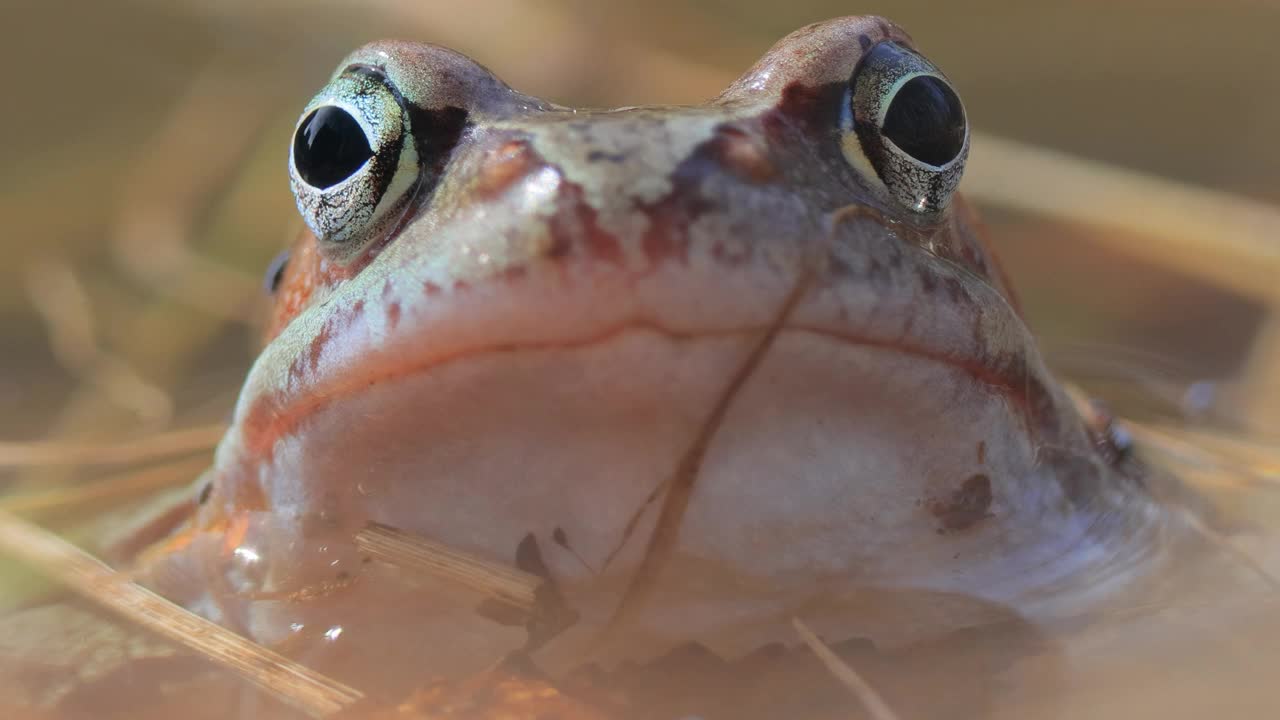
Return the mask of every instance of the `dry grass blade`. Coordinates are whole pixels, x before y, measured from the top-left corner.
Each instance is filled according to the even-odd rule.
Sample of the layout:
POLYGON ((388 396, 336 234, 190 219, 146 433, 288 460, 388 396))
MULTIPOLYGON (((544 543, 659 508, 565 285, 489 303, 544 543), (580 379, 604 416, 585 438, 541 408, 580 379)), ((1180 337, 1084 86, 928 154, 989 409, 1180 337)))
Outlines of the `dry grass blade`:
POLYGON ((670 479, 663 484, 668 488, 639 567, 628 584, 609 622, 598 640, 599 644, 607 642, 612 632, 636 608, 643 604, 651 592, 662 569, 673 552, 706 452, 740 390, 753 375, 780 332, 784 324, 808 289, 814 273, 814 263, 810 261, 803 264, 793 286, 770 324, 730 379, 670 479))
POLYGON ((113 502, 188 483, 207 466, 207 459, 197 458, 173 463, 168 463, 146 470, 129 472, 114 476, 95 479, 91 482, 36 492, 24 492, 0 496, 0 508, 12 512, 25 514, 42 512, 68 513, 89 505, 96 511, 113 502))
POLYGON ((1208 280, 1274 306, 1280 303, 1280 285, 1274 281, 1280 271, 1280 245, 1274 241, 1280 231, 1280 208, 1233 195, 1187 185, 1037 147, 987 135, 974 134, 972 155, 962 190, 970 197, 994 204, 1073 222, 1126 231, 1125 235, 1101 238, 1119 250, 1149 262, 1208 280))
POLYGON ((27 295, 48 329, 50 344, 59 363, 90 385, 98 388, 118 406, 128 408, 146 421, 166 423, 173 414, 173 401, 166 392, 145 379, 122 358, 100 347, 95 338, 92 303, 72 268, 64 263, 46 262, 34 265, 26 271, 27 295))
POLYGON ((538 602, 538 590, 543 581, 536 576, 503 564, 491 562, 457 550, 438 542, 379 523, 371 523, 356 535, 356 543, 360 550, 383 562, 461 585, 530 614, 534 613, 538 602))
POLYGON ((287 659, 173 604, 145 588, 128 581, 105 564, 50 532, 0 509, 0 550, 21 560, 42 573, 68 586, 88 599, 150 631, 198 652, 211 661, 234 672, 270 694, 316 718, 327 717, 362 700, 361 693, 287 659))
POLYGON ((1280 580, 1269 571, 1266 566, 1250 553, 1210 527, 1196 514, 1188 510, 1184 510, 1183 514, 1191 529, 1199 534, 1230 558, 1236 561, 1239 565, 1253 573, 1271 592, 1280 593, 1280 580))
POLYGON ((792 618, 792 624, 802 640, 817 656, 824 665, 864 706, 872 720, 900 720, 898 715, 892 710, 875 689, 860 676, 819 638, 798 618, 792 618))
POLYGON ((125 270, 152 290, 181 304, 226 321, 247 322, 261 288, 258 278, 199 253, 193 246, 202 215, 242 168, 245 158, 269 117, 272 86, 264 77, 257 82, 244 82, 245 69, 232 54, 221 54, 189 80, 184 96, 170 109, 157 132, 142 149, 139 158, 119 182, 124 196, 112 240, 117 259, 125 270), (172 162, 190 147, 202 147, 205 153, 199 166, 183 167, 172 162))
POLYGON ((1266 442, 1195 429, 1188 429, 1170 425, 1126 423, 1126 427, 1135 439, 1144 447, 1164 453, 1196 467, 1222 469, 1220 482, 1224 484, 1266 484, 1280 490, 1280 448, 1266 442))
POLYGON ((112 443, 38 442, 0 442, 0 467, 22 467, 104 465, 122 465, 205 451, 214 447, 225 431, 224 425, 209 425, 159 434, 136 440, 112 443))

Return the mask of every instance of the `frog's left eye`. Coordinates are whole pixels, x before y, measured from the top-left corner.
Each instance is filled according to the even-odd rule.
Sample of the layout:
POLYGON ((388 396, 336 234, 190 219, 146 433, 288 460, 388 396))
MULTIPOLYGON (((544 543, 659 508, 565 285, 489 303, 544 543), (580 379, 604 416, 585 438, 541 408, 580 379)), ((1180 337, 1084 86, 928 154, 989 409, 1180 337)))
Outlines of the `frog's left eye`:
POLYGON ((290 154, 291 184, 301 215, 319 240, 321 251, 338 262, 349 260, 375 239, 408 200, 421 172, 405 102, 381 70, 367 66, 351 66, 332 80, 305 109, 296 128, 290 154))
POLYGON ((885 40, 865 52, 851 78, 843 127, 843 147, 846 158, 861 170, 871 169, 895 200, 916 212, 927 213, 946 208, 961 178, 969 146, 969 131, 963 104, 945 77, 924 57, 894 42, 885 40))

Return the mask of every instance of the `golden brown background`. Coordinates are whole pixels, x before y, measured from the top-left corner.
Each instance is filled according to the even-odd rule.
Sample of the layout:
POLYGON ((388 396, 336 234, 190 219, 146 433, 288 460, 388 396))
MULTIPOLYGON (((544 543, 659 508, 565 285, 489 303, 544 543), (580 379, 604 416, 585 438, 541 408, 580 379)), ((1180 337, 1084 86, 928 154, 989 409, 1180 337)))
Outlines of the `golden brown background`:
MULTIPOLYGON (((163 425, 177 411, 215 419, 228 410, 238 378, 250 360, 255 283, 270 258, 298 226, 286 182, 285 151, 296 113, 345 53, 368 39, 396 35, 449 45, 472 55, 520 89, 564 103, 598 105, 696 101, 714 94, 782 35, 810 21, 848 13, 883 13, 905 26, 959 87, 976 129, 1163 176, 1274 202, 1280 161, 1278 85, 1280 6, 1263 0, 1027 2, 906 0, 853 3, 820 0, 652 2, 376 0, 152 1, 7 0, 0 9, 0 61, 9 98, 0 114, 0 213, 5 263, 0 264, 0 436, 37 438, 88 431, 111 435, 163 425)), ((1265 311, 1255 299, 1212 292, 1201 282, 1107 250, 1105 233, 1093 227, 1050 226, 1028 214, 989 208, 987 215, 1037 327, 1048 337, 1141 349, 1189 379, 1236 376, 1265 311)), ((1019 182, 1048 197, 1057 192, 1053 178, 1030 175, 1019 182)), ((1215 264, 1214 246, 1203 245, 1203 263, 1215 264)), ((1160 237, 1137 241, 1156 249, 1160 237)))
MULTIPOLYGON (((994 198, 970 180, 1023 299, 1054 360, 1119 406, 1142 417, 1183 419, 1189 383, 1203 378, 1218 383, 1210 419, 1241 437, 1280 439, 1280 322, 1280 221, 1273 206, 1280 201, 1280 3, 1264 0, 900 1, 748 1, 430 0, 0 0, 0 63, 6 100, 0 110, 0 440, 117 440, 225 420, 254 351, 262 298, 259 280, 268 262, 300 227, 288 189, 285 157, 297 113, 350 48, 389 35, 444 44, 470 54, 519 89, 565 104, 598 105, 695 102, 714 95, 778 38, 808 22, 852 13, 882 13, 904 26, 955 83, 977 130, 1189 186, 1196 203, 1143 204, 1145 184, 1093 207, 1101 217, 1059 217, 1029 208, 1026 199, 994 198), (1211 229, 1183 233, 1189 211, 1211 229), (1234 204, 1198 187, 1267 204, 1234 204), (1135 226, 1162 226, 1161 233, 1134 232, 1135 226)), ((1014 181, 1026 196, 1054 201, 1067 190, 1054 166, 989 163, 983 172, 1014 181)), ((71 474, 64 466, 0 467, 0 484, 30 490, 71 474)), ((0 610, 4 609, 30 579, 0 566, 0 610)), ((161 477, 161 485, 193 476, 202 459, 161 477)), ((1085 163, 1085 183, 1112 177, 1107 169, 1085 163)))

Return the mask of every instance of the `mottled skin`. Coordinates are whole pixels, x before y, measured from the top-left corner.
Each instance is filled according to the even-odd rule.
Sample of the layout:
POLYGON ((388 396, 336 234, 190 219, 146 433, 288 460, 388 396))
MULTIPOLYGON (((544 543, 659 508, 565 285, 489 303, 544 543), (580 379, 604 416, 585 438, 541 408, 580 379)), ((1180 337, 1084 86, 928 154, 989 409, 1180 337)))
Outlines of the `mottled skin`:
POLYGON ((849 80, 865 50, 886 39, 912 47, 903 31, 878 18, 847 18, 805 28, 785 39, 721 96, 701 106, 585 111, 562 108, 511 90, 471 60, 441 48, 392 41, 365 46, 338 67, 377 67, 404 97, 416 135, 418 169, 375 232, 340 246, 303 235, 283 275, 269 342, 251 371, 193 519, 144 563, 152 584, 216 619, 334 671, 419 674, 483 667, 525 637, 475 613, 478 597, 402 579, 390 568, 360 561, 350 536, 373 519, 497 560, 513 562, 517 545, 532 533, 551 575, 582 619, 543 653, 571 665, 587 648, 609 658, 641 656, 693 639, 730 653, 791 636, 785 620, 799 612, 829 636, 902 637, 975 620, 957 609, 904 619, 912 597, 967 597, 1044 621, 1107 597, 1158 561, 1155 538, 1167 525, 1130 466, 1115 465, 1043 363, 997 263, 960 198, 931 213, 904 207, 887 191, 846 127, 849 80), (597 639, 644 555, 660 501, 648 509, 628 540, 623 528, 652 492, 670 478, 729 381, 799 283, 802 291, 760 366, 735 398, 700 467, 676 547, 644 602, 602 646, 597 639), (896 598, 880 612, 864 601, 870 591, 896 598), (573 551, 552 541, 560 529, 573 551))

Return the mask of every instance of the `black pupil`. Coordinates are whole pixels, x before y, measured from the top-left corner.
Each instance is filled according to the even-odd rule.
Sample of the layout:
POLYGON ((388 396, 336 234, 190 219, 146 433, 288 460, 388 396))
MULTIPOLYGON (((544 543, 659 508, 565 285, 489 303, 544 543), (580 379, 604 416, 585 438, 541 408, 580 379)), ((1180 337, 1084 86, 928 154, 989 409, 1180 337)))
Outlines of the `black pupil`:
POLYGON ((294 163, 303 180, 314 187, 323 189, 333 186, 349 177, 373 156, 373 151, 362 128, 350 114, 338 107, 324 106, 313 111, 303 122, 295 135, 294 148, 294 163))
POLYGON ((962 150, 965 136, 965 119, 959 99, 945 82, 931 76, 917 76, 904 84, 893 97, 884 119, 882 133, 899 148, 920 162, 935 166, 942 166, 956 158, 962 150))

